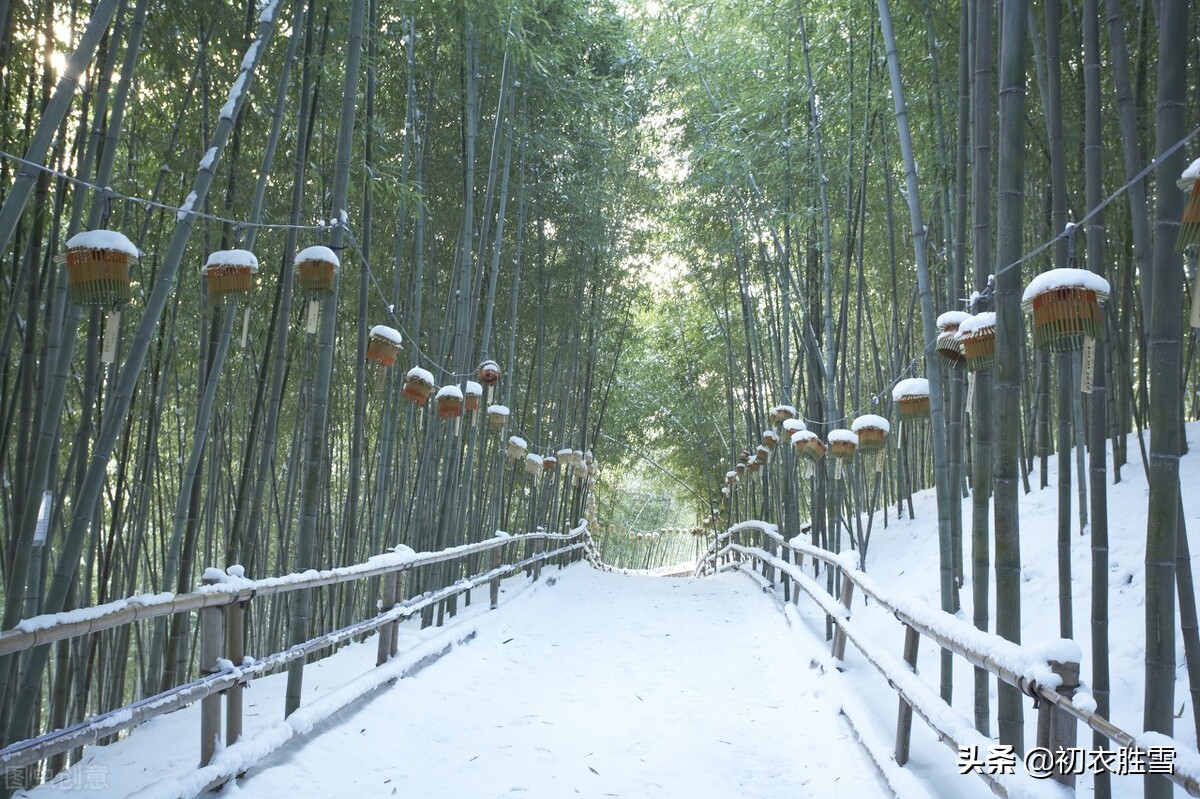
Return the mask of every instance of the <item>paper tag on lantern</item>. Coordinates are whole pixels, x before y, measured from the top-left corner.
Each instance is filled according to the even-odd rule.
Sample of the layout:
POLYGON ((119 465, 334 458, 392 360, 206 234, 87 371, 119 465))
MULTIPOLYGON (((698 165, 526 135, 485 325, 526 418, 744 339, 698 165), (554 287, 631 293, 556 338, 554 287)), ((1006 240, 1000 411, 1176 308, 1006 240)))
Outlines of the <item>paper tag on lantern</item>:
POLYGON ((807 459, 804 464, 803 471, 803 476, 806 478, 812 477, 814 473, 813 461, 807 459))
POLYGON ((306 329, 308 334, 315 334, 317 330, 319 313, 319 303, 316 299, 310 301, 308 307, 307 324, 306 329))
POLYGON ((876 473, 882 473, 884 469, 885 459, 885 451, 880 451, 876 458, 875 469, 876 473))
POLYGON ((50 519, 53 493, 51 490, 44 491, 42 501, 39 508, 33 542, 33 546, 43 546, 46 542, 50 519))
POLYGON ((1082 358, 1081 392, 1085 394, 1092 393, 1094 381, 1095 358, 1096 350, 1096 340, 1089 336, 1084 339, 1082 358))
POLYGON ((836 459, 835 478, 837 480, 842 480, 843 474, 843 460, 839 458, 836 459))
POLYGON ((1194 328, 1200 328, 1200 266, 1198 266, 1192 293, 1192 301, 1190 317, 1190 325, 1194 328))
POLYGON ((461 416, 455 418, 455 427, 454 434, 457 438, 461 432, 461 423, 462 421, 461 416))
POLYGON ((975 390, 975 372, 968 373, 968 388, 965 406, 967 408, 973 407, 973 402, 975 390))
POLYGON ((240 346, 243 348, 247 347, 250 319, 250 308, 245 308, 243 326, 240 342, 240 346))
POLYGON ((106 316, 101 356, 101 361, 106 364, 113 364, 116 358, 117 345, 119 333, 121 315, 120 311, 111 311, 106 316))

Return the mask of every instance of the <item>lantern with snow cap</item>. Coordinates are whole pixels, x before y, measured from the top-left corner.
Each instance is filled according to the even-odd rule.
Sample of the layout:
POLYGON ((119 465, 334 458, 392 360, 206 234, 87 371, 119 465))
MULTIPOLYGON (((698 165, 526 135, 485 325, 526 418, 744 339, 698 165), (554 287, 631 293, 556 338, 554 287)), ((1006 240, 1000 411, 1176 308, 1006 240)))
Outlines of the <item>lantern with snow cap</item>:
POLYGON ((791 418, 783 421, 782 426, 782 432, 781 439, 786 443, 792 443, 793 436, 798 432, 807 429, 805 423, 797 418, 791 418))
POLYGON ((735 467, 736 474, 740 476, 745 474, 747 471, 747 464, 743 462, 738 462, 735 467))
POLYGON ((899 416, 902 421, 916 421, 928 418, 930 413, 929 381, 925 378, 909 378, 898 382, 892 389, 892 396, 898 407, 899 416))
POLYGON ((557 457, 552 455, 548 455, 543 458, 543 471, 548 472, 553 472, 557 467, 559 462, 557 457))
POLYGON ((106 230, 95 230, 76 234, 67 241, 65 257, 69 297, 71 302, 79 306, 114 309, 124 306, 130 299, 130 265, 138 260, 138 248, 121 232, 106 230))
POLYGON ((508 458, 513 461, 524 458, 528 451, 528 445, 525 439, 515 435, 510 437, 506 445, 506 453, 508 458))
POLYGON ((795 419, 799 415, 797 410, 794 406, 788 405, 778 405, 771 409, 770 414, 770 418, 773 423, 783 423, 789 420, 795 419))
POLYGON ((859 445, 859 439, 857 434, 850 430, 842 429, 833 429, 828 435, 829 447, 833 457, 841 461, 852 459, 859 445))
POLYGON ((777 446, 779 442, 779 435, 772 429, 763 430, 762 437, 762 445, 766 446, 769 450, 774 450, 777 446))
POLYGON ((466 385, 464 404, 464 409, 468 412, 474 412, 479 409, 483 392, 482 386, 478 382, 467 380, 466 385))
POLYGON ((320 296, 333 292, 336 273, 340 266, 340 259, 330 248, 318 245, 306 248, 298 253, 294 260, 297 284, 302 291, 311 296, 320 296))
POLYGON ((792 443, 798 453, 815 463, 825 456, 826 450, 825 444, 813 431, 803 430, 793 434, 792 443))
POLYGON ((761 465, 765 465, 769 463, 771 454, 771 449, 764 445, 757 445, 755 452, 755 458, 753 462, 761 465))
POLYGON ((259 270, 259 261, 253 253, 244 249, 231 249, 212 252, 202 270, 206 283, 209 301, 214 304, 232 304, 245 297, 254 289, 254 274, 259 270))
POLYGON ((1034 345, 1040 349, 1058 352, 1070 352, 1082 349, 1086 339, 1097 340, 1102 329, 1101 305, 1109 296, 1110 286, 1105 279, 1088 270, 1076 269, 1052 269, 1035 277, 1027 286, 1022 298, 1023 310, 1033 313, 1034 345))
POLYGON ((872 414, 864 414, 856 418, 851 426, 851 431, 857 435, 857 450, 865 454, 875 453, 883 451, 886 446, 886 437, 890 430, 890 424, 886 418, 872 414))
POLYGON ((533 475, 540 474, 544 468, 544 463, 543 458, 533 453, 530 453, 524 456, 524 468, 527 473, 533 475))
POLYGON ((402 397, 423 407, 435 390, 433 375, 428 371, 419 367, 414 367, 406 373, 405 382, 402 391, 402 397))
POLYGON ((731 470, 726 472, 725 477, 725 481, 727 485, 731 486, 735 486, 738 482, 738 476, 736 471, 731 470))
POLYGON ((962 323, 958 334, 965 357, 968 371, 975 372, 991 367, 995 362, 996 313, 988 311, 977 314, 962 323))
POLYGON ((438 416, 442 419, 457 418, 462 414, 464 399, 462 390, 457 385, 447 385, 440 388, 435 397, 438 416))
POLYGON ((962 368, 965 358, 960 345, 957 335, 963 322, 971 316, 967 313, 959 311, 949 311, 940 315, 937 320, 937 325, 939 332, 936 344, 936 349, 940 359, 945 364, 953 368, 962 368))
POLYGON ((1175 246, 1177 251, 1184 252, 1190 247, 1200 245, 1200 158, 1190 164, 1181 175, 1176 185, 1188 194, 1188 201, 1182 216, 1175 246))
POLYGON ((401 334, 393 328, 383 325, 376 325, 370 329, 366 358, 381 364, 386 367, 393 366, 402 344, 401 334))
POLYGON ((496 361, 490 359, 482 361, 477 370, 477 376, 480 383, 489 387, 496 385, 499 381, 501 376, 501 371, 499 366, 496 361))
POLYGON ((510 409, 506 406, 498 404, 493 404, 488 406, 487 411, 488 425, 494 429, 503 429, 510 414, 510 409))

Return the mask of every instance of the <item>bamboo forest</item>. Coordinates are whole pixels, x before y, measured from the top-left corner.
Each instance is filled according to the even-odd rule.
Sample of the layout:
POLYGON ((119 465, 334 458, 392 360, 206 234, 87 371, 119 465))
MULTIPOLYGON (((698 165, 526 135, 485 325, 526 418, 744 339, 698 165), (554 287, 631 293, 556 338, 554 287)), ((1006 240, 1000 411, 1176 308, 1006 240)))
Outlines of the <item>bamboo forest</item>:
MULTIPOLYGON (((886 786, 879 796, 1200 796, 1200 641, 1191 536, 1200 531, 1200 15, 1187 0, 0 0, 0 762, 4 797, 58 790, 189 797, 274 774, 237 746, 288 719, 288 736, 322 736, 321 685, 359 656, 370 683, 358 713, 451 663, 492 661, 528 637, 566 647, 658 619, 663 642, 702 633, 722 642, 604 661, 610 644, 566 663, 635 680, 673 661, 736 686, 838 679, 844 688, 778 692, 787 727, 817 735, 780 746, 828 746, 856 729, 829 770, 860 768, 886 786), (1078 750, 1083 765, 1033 774, 1030 752, 1078 750), (717 610, 686 618, 664 608, 688 591, 717 610), (151 753, 180 738, 178 775, 151 753), (1088 753, 1121 751, 1126 771, 1093 763, 1088 753), (137 780, 103 752, 136 752, 137 780)), ((559 783, 547 758, 498 770, 523 796, 833 796, 761 774, 734 789, 703 770, 727 757, 712 739, 766 747, 778 728, 695 734, 678 742, 698 763, 658 792, 619 764, 559 783)), ((262 794, 461 796, 483 794, 431 764, 416 781, 318 790, 315 775, 261 783, 262 794)), ((701 678, 663 677, 680 704, 647 711, 685 726, 708 702, 701 678)), ((467 727, 486 689, 462 689, 467 727)), ((531 675, 523 703, 559 680, 531 675)))

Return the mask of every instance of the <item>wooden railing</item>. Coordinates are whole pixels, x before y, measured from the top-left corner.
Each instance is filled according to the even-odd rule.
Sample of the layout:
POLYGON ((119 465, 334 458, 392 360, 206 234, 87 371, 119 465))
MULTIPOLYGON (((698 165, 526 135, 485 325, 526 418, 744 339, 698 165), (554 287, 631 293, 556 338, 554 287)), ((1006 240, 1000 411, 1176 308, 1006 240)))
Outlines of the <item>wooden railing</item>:
MULTIPOLYGON (((492 539, 435 552, 394 551, 353 566, 253 580, 209 568, 202 584, 194 593, 135 597, 104 605, 24 620, 15 628, 0 632, 0 655, 17 653, 39 646, 145 620, 177 614, 198 613, 201 677, 165 691, 28 740, 18 741, 0 750, 0 773, 36 763, 126 730, 150 719, 197 702, 201 702, 200 767, 207 767, 226 742, 233 744, 242 734, 242 692, 247 683, 344 641, 378 630, 377 666, 386 663, 397 651, 397 628, 400 622, 421 613, 425 624, 442 623, 447 603, 487 584, 492 608, 497 607, 501 580, 523 570, 536 582, 545 564, 566 565, 583 557, 598 563, 586 522, 567 534, 533 533, 514 536, 499 534, 492 539), (287 649, 245 662, 245 634, 243 626, 246 605, 264 597, 370 579, 383 578, 379 613, 348 626, 326 632, 287 649), (489 554, 488 569, 402 602, 404 575, 422 566, 457 563, 463 566, 457 573, 482 565, 489 554), (222 695, 225 701, 225 728, 220 725, 222 695)), ((233 775, 223 774, 206 787, 215 787, 233 775)))
MULTIPOLYGON (((908 762, 913 711, 920 715, 942 741, 957 752, 963 746, 976 746, 983 753, 994 743, 958 715, 931 686, 918 678, 914 670, 921 638, 925 638, 1032 697, 1038 710, 1038 746, 1054 751, 1075 746, 1077 722, 1082 722, 1122 748, 1146 750, 1150 746, 1170 746, 1179 754, 1188 750, 1167 736, 1153 735, 1143 741, 1090 710, 1082 692, 1078 696, 1080 667, 1078 649, 1073 642, 1060 640, 1039 648, 1017 645, 923 602, 891 596, 858 568, 857 553, 833 553, 798 539, 786 540, 773 524, 751 521, 736 525, 718 536, 696 568, 697 577, 729 569, 749 570, 773 584, 778 571, 786 602, 798 603, 801 591, 816 602, 834 627, 830 654, 839 661, 844 659, 846 641, 850 641, 899 695, 894 759, 901 767, 908 762), (902 659, 884 651, 851 623, 851 601, 857 590, 894 616, 905 628, 902 659), (804 569, 805 558, 840 575, 840 598, 835 598, 804 569), (1045 657, 1051 651, 1061 660, 1045 657)), ((1200 797, 1200 769, 1176 757, 1172 772, 1162 774, 1194 796, 1200 797)), ((1011 782, 982 768, 977 772, 996 793, 1006 797, 1011 782)), ((1074 786, 1074 773, 1057 768, 1050 776, 1059 783, 1074 786)))

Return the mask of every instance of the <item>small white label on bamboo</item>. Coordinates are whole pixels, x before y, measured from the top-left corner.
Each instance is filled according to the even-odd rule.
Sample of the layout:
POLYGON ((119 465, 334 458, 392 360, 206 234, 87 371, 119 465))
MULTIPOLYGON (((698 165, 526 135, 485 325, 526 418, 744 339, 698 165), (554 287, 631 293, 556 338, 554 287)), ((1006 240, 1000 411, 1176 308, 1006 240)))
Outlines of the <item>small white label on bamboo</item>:
POLYGON ((306 329, 308 334, 315 334, 317 330, 319 313, 319 302, 315 299, 310 301, 308 308, 307 322, 306 329))
POLYGON ((240 342, 240 346, 244 348, 247 346, 250 322, 250 309, 247 307, 244 311, 244 316, 243 325, 240 342))
POLYGON ((965 405, 966 409, 973 407, 973 403, 975 391, 975 372, 968 373, 968 390, 965 405))
POLYGON ((1200 265, 1196 270, 1196 276, 1192 293, 1192 300, 1190 318, 1190 325, 1194 328, 1200 328, 1200 265))
POLYGON ((841 458, 836 459, 835 478, 837 480, 843 480, 843 469, 844 463, 841 458))
POLYGON ((1085 394, 1092 393, 1094 381, 1094 376, 1096 349, 1096 340, 1091 336, 1085 337, 1082 358, 1081 392, 1085 394))
POLYGON ((106 364, 115 363, 121 316, 120 311, 111 311, 106 316, 103 343, 101 355, 101 361, 106 364))
POLYGON ((455 437, 460 436, 461 432, 461 416, 455 418, 455 424, 454 433, 455 437))
POLYGON ((882 473, 884 469, 885 459, 885 451, 880 451, 876 457, 875 468, 875 473, 882 473))
POLYGON ((33 546, 42 546, 46 543, 52 505, 53 492, 45 489, 39 509, 36 524, 33 542, 33 546))
POLYGON ((803 468, 803 476, 806 478, 812 477, 814 474, 814 468, 812 460, 805 460, 803 468))

